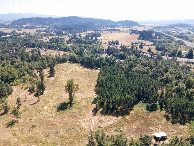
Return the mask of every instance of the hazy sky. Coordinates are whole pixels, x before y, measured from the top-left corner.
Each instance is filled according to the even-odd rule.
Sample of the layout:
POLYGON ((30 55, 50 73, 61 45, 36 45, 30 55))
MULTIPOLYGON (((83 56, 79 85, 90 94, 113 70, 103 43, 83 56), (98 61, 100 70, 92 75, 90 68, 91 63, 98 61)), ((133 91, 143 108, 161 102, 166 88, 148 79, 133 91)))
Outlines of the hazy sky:
POLYGON ((138 21, 143 20, 165 20, 188 19, 194 19, 194 0, 0 0, 0 14, 13 13, 30 13, 43 14, 63 16, 78 16, 98 18, 102 18, 114 20, 134 20, 138 21))

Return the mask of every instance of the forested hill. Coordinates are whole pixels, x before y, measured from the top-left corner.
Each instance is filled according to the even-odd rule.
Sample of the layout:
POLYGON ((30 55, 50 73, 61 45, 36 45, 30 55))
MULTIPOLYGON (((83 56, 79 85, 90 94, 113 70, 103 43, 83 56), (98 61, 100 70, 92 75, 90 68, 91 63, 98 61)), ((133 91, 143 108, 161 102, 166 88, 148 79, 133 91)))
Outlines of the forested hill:
POLYGON ((38 14, 28 13, 23 13, 25 14, 19 13, 10 13, 6 14, 0 14, 0 22, 6 22, 15 20, 23 18, 39 17, 53 17, 57 18, 59 16, 51 15, 38 14))
POLYGON ((189 24, 183 23, 176 23, 178 24, 174 24, 163 26, 157 26, 154 28, 160 28, 158 29, 163 28, 174 28, 178 27, 183 28, 192 28, 193 26, 189 24))
POLYGON ((85 18, 73 16, 69 16, 71 17, 52 18, 51 17, 47 18, 38 17, 32 18, 24 18, 16 20, 11 23, 12 26, 16 26, 29 25, 27 24, 34 25, 52 26, 64 27, 62 26, 66 27, 69 26, 69 27, 73 26, 89 28, 109 27, 126 26, 126 27, 135 26, 139 26, 139 24, 137 22, 133 21, 127 21, 129 20, 115 22, 110 20, 99 19, 89 18, 85 18))

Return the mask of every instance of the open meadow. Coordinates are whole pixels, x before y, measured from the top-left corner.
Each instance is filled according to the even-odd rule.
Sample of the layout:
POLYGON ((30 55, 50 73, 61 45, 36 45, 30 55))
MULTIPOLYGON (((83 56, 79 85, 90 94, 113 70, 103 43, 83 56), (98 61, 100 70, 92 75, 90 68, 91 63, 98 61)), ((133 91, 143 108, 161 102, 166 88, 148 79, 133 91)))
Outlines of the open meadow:
POLYGON ((9 28, 0 28, 0 31, 7 33, 9 33, 13 31, 16 31, 16 33, 24 33, 22 32, 34 34, 37 33, 37 30, 43 30, 47 28, 43 28, 31 29, 24 29, 22 28, 19 32, 17 29, 9 28))

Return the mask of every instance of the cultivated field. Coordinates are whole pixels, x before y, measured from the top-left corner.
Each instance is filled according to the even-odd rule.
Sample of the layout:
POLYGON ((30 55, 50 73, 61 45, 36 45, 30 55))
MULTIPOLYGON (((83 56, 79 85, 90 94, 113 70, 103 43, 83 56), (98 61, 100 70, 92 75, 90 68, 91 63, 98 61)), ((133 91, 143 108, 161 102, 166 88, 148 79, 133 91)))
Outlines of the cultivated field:
POLYGON ((138 138, 140 133, 152 135, 155 132, 160 132, 162 131, 167 133, 169 137, 176 136, 188 136, 188 125, 184 126, 177 124, 172 124, 164 118, 165 113, 158 111, 150 113, 146 111, 143 104, 138 104, 129 115, 122 117, 105 116, 100 114, 99 112, 94 116, 92 112, 95 106, 92 102, 96 96, 94 90, 99 71, 97 70, 92 70, 82 67, 77 64, 64 63, 55 66, 56 73, 55 77, 47 78, 48 74, 48 69, 44 70, 45 74, 45 78, 46 90, 44 95, 40 96, 40 101, 33 105, 38 99, 31 94, 29 94, 25 89, 20 86, 13 87, 14 90, 12 95, 7 100, 12 109, 16 104, 16 99, 20 97, 22 105, 20 111, 21 113, 18 124, 17 122, 14 127, 5 128, 7 123, 15 118, 9 113, 0 117, 0 123, 1 127, 0 132, 0 145, 4 146, 5 145, 70 145, 75 146, 86 145, 90 130, 103 129, 110 134, 117 134, 121 133, 128 138, 132 136, 138 138), (64 90, 66 82, 72 77, 79 85, 80 89, 75 95, 75 102, 71 108, 68 108, 64 111, 57 112, 57 110, 61 104, 65 105, 69 102, 68 95, 64 90))

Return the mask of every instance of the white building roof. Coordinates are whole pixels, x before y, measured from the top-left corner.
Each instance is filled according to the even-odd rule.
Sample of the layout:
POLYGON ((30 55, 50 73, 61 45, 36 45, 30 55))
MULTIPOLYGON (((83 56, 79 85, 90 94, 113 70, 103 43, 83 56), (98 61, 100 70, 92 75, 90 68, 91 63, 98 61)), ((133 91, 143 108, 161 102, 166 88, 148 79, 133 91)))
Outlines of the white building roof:
POLYGON ((161 133, 154 133, 154 136, 157 137, 166 137, 168 135, 164 132, 159 132, 161 133))

